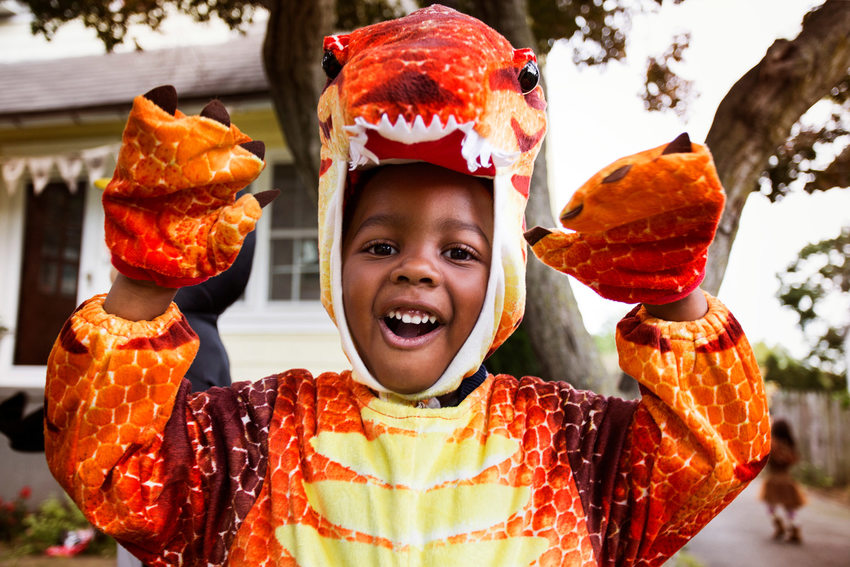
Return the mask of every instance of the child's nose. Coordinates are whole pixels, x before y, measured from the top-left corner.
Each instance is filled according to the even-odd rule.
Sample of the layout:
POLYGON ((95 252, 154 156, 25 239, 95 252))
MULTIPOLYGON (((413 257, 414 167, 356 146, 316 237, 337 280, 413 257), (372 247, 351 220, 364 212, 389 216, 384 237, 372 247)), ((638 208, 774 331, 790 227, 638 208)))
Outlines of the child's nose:
POLYGON ((439 284, 441 280, 440 274, 433 261, 422 255, 409 255, 403 259, 391 273, 391 278, 394 283, 402 283, 421 284, 434 286, 439 284))

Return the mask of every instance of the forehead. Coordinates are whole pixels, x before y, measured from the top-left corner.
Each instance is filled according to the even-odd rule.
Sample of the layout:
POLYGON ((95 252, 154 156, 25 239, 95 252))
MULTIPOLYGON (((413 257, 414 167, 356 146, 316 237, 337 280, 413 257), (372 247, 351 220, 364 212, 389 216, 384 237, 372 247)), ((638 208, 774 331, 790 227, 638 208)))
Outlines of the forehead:
POLYGON ((412 216, 418 218, 429 215, 438 215, 468 219, 485 227, 492 227, 492 189, 490 180, 466 175, 425 163, 385 166, 371 174, 351 196, 351 200, 345 205, 354 230, 367 216, 378 215, 412 216))

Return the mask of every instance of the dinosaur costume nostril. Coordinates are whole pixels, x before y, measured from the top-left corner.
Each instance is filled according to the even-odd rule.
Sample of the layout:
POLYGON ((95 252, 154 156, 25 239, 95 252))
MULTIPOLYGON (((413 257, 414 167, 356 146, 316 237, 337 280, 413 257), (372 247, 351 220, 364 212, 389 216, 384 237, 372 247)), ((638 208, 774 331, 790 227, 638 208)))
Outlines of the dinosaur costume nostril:
POLYGON ((143 96, 171 115, 175 115, 178 103, 176 88, 171 85, 164 85, 155 88, 147 92, 143 96))

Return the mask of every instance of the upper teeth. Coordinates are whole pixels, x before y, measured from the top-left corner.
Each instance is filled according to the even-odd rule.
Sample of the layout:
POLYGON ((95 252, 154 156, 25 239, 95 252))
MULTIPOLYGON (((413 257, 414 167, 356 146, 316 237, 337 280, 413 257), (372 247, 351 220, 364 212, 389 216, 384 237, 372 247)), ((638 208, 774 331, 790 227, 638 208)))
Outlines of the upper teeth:
POLYGON ((434 115, 429 125, 425 126, 424 119, 418 115, 412 123, 407 122, 402 115, 398 116, 394 125, 385 112, 377 124, 373 124, 362 117, 356 117, 353 125, 344 126, 349 135, 349 150, 350 170, 370 163, 379 164, 382 158, 366 147, 369 139, 367 130, 376 131, 382 138, 407 144, 440 140, 457 130, 462 131, 464 135, 461 145, 461 155, 466 160, 468 170, 473 173, 480 167, 490 167, 491 163, 497 167, 506 167, 512 164, 518 159, 520 152, 504 150, 494 147, 489 140, 480 136, 474 129, 474 122, 458 123, 454 116, 449 116, 444 125, 438 116, 434 115))
POLYGON ((433 315, 403 312, 394 310, 391 310, 387 315, 387 317, 400 320, 404 323, 410 323, 414 324, 429 323, 434 324, 438 319, 433 315))

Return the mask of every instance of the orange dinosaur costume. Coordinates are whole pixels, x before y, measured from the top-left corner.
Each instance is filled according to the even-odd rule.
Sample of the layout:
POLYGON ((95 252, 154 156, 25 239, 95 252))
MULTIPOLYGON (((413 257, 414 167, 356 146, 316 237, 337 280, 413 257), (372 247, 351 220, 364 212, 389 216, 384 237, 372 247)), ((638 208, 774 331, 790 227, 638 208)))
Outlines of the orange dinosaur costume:
MULTIPOLYGON (((524 297, 523 213, 534 160, 545 131, 544 102, 533 53, 517 49, 479 21, 442 7, 432 7, 403 18, 326 39, 323 66, 330 77, 319 106, 322 147, 319 212, 323 302, 339 328, 352 371, 314 375, 294 369, 259 381, 192 395, 182 377, 197 348, 196 339, 175 305, 153 321, 130 322, 105 313, 100 296, 83 303, 64 326, 49 360, 45 428, 48 461, 55 476, 91 521, 151 565, 301 565, 660 565, 742 490, 761 468, 768 451, 767 409, 757 365, 739 325, 715 298, 702 320, 680 323, 658 320, 638 306, 617 327, 621 367, 641 383, 642 400, 624 401, 575 390, 563 383, 491 374, 455 407, 434 407, 435 396, 454 391, 513 330, 522 316, 524 297), (422 161, 493 179, 494 231, 490 278, 480 318, 458 355, 432 387, 409 397, 388 391, 369 373, 354 347, 344 317, 340 292, 342 215, 351 172, 387 161, 422 161)), ((250 141, 217 112, 187 118, 152 94, 135 99, 115 177, 104 195, 113 262, 128 275, 176 286, 212 275, 228 265, 261 211, 251 195, 233 205, 233 194, 261 171, 262 163, 250 141)), ((635 302, 681 297, 696 287, 724 198, 706 150, 683 139, 607 169, 579 193, 563 217, 580 231, 571 237, 539 228, 528 232, 536 255, 559 269, 571 270, 602 293, 635 302), (620 192, 619 204, 603 204, 612 187, 620 192)))

